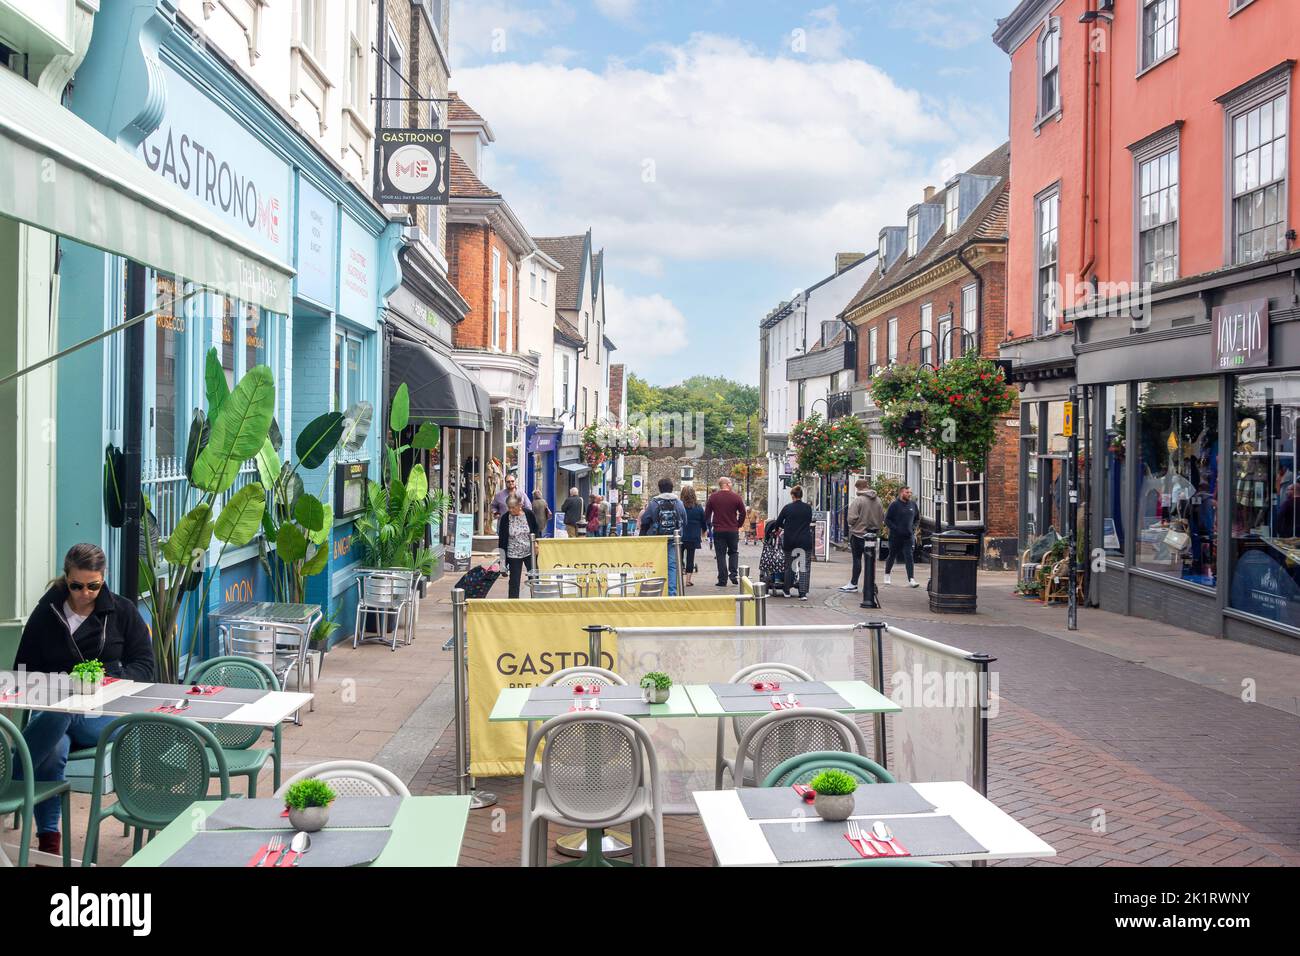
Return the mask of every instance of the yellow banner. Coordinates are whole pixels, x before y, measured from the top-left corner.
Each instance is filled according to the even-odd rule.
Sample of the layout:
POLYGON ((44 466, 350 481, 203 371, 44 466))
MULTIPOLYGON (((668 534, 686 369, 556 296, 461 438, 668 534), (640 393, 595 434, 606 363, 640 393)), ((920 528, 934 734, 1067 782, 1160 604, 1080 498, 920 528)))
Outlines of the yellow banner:
MULTIPOLYGON (((529 600, 475 600, 467 603, 467 616, 471 773, 480 776, 522 776, 526 744, 526 721, 492 722, 488 719, 502 688, 538 686, 550 675, 564 668, 588 664, 589 638, 583 627, 597 624, 619 627, 736 625, 735 595, 693 598, 606 598, 529 600)), ((601 666, 614 671, 617 658, 615 635, 603 634, 601 666)), ((623 675, 630 683, 642 675, 623 675)))
POLYGON ((605 575, 622 571, 665 578, 668 574, 668 549, 672 540, 664 536, 603 537, 602 538, 547 538, 538 540, 538 569, 571 568, 588 573, 588 578, 583 584, 584 591, 591 595, 600 594, 607 582, 605 575))
POLYGON ((742 602, 743 614, 743 624, 749 626, 757 626, 757 608, 754 599, 754 589, 753 582, 746 576, 741 576, 740 581, 741 594, 750 599, 742 602))

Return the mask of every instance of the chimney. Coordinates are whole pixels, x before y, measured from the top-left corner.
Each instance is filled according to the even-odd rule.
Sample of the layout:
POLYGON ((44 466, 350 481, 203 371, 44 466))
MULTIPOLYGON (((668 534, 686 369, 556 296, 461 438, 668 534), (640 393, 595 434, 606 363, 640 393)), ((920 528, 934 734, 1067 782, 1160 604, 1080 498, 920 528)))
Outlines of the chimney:
POLYGON ((838 275, 866 257, 864 253, 856 252, 841 252, 836 254, 835 261, 835 274, 838 275))
POLYGON ((926 186, 924 190, 924 198, 923 202, 930 203, 937 191, 937 187, 933 186, 926 186))

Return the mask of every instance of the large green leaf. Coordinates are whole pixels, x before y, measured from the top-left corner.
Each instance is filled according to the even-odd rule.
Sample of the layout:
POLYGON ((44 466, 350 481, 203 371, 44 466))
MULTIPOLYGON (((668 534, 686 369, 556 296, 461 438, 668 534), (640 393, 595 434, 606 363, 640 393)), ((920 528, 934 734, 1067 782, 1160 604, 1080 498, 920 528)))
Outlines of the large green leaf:
POLYGON ((407 478, 406 485, 406 496, 413 502, 422 501, 427 497, 428 491, 427 477, 422 465, 416 464, 412 468, 407 478))
POLYGON ((260 480, 265 487, 274 487, 281 473, 282 465, 272 439, 268 437, 256 457, 256 462, 260 480))
POLYGON ((373 415, 373 405, 367 401, 359 401, 350 406, 344 415, 345 423, 344 430, 340 440, 340 447, 345 455, 355 455, 363 448, 371 426, 373 415))
POLYGON ((318 532, 324 525, 324 505, 316 496, 309 494, 303 494, 295 503, 293 512, 295 520, 308 532, 318 532))
POLYGON ((262 528, 267 542, 274 544, 278 536, 278 530, 275 524, 273 516, 270 510, 264 510, 261 519, 262 528))
POLYGON ((304 577, 309 577, 317 574, 324 570, 329 554, 329 547, 323 546, 317 546, 312 556, 303 564, 302 573, 304 577))
POLYGON ((436 424, 425 422, 420 425, 412 441, 412 446, 418 449, 432 450, 438 447, 440 439, 440 429, 436 424))
POLYGON ((278 555, 284 562, 292 563, 301 560, 306 557, 307 541, 302 532, 296 524, 291 522, 281 525, 276 543, 278 555))
POLYGON ((326 503, 323 507, 323 517, 322 526, 319 531, 309 532, 308 536, 311 542, 317 545, 323 545, 328 541, 332 530, 333 520, 332 506, 326 503))
POLYGON ((188 435, 185 463, 185 473, 193 481, 194 469, 197 459, 209 440, 210 434, 210 421, 202 409, 194 409, 188 435))
POLYGON ((214 451, 210 442, 197 457, 191 478, 191 485, 202 491, 212 493, 221 493, 230 488, 238 476, 243 461, 232 459, 224 459, 214 451))
POLYGON ((214 528, 211 518, 211 510, 208 504, 202 502, 184 516, 178 523, 172 534, 162 545, 163 556, 172 566, 187 565, 193 561, 198 554, 205 553, 211 541, 214 528))
POLYGON ((409 422, 409 393, 406 383, 402 382, 399 386, 393 398, 390 410, 390 429, 394 432, 400 432, 405 429, 409 422))
POLYGON ((259 483, 252 483, 242 488, 222 507, 215 524, 214 534, 217 539, 231 545, 240 546, 248 544, 256 534, 265 510, 266 493, 264 486, 259 483))
POLYGON ((295 446, 300 468, 311 470, 317 468, 324 463, 337 446, 344 430, 344 416, 336 410, 319 416, 310 422, 298 436, 295 446))
POLYGON ((273 376, 269 368, 259 365, 250 370, 241 378, 213 421, 208 449, 213 450, 222 459, 231 459, 241 463, 255 456, 268 438, 275 405, 275 388, 273 376))
POLYGON ((217 348, 212 347, 207 354, 205 364, 205 389, 208 407, 207 412, 209 421, 214 421, 218 417, 225 402, 231 393, 220 359, 217 348))

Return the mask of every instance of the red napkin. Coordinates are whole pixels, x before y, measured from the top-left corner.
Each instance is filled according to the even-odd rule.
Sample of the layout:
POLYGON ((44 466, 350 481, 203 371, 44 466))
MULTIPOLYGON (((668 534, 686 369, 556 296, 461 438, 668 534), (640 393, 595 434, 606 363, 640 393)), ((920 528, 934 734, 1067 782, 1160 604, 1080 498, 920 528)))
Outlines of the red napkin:
MULTIPOLYGON (((895 842, 903 852, 895 852, 889 844, 872 836, 868 836, 867 845, 877 848, 874 854, 863 851, 861 844, 845 833, 844 838, 850 842, 863 858, 871 859, 881 857, 907 857, 911 855, 895 837, 895 842)), ((864 829, 864 833, 869 832, 864 829)))
POLYGON ((775 681, 757 681, 752 684, 753 689, 760 692, 769 691, 780 691, 780 683, 775 681))
POLYGON ((816 792, 811 788, 805 785, 800 784, 796 784, 792 787, 798 795, 806 802, 812 803, 816 796, 816 792))
POLYGON ((269 842, 261 846, 250 859, 245 867, 254 867, 260 865, 268 851, 269 842))
POLYGON ((189 695, 196 696, 210 696, 214 695, 227 688, 222 685, 193 685, 185 692, 189 695))
POLYGON ((21 695, 21 688, 15 688, 14 690, 6 692, 0 693, 0 701, 4 701, 16 699, 21 695))
POLYGON ((121 678, 113 677, 104 677, 101 683, 104 685, 107 685, 121 680, 121 678))
POLYGON ((801 702, 790 703, 783 700, 781 701, 773 702, 772 705, 773 710, 781 710, 798 708, 802 706, 801 702))
POLYGON ((590 685, 574 685, 573 692, 575 696, 587 694, 594 695, 600 695, 601 685, 596 684, 590 685))
POLYGON ((290 815, 290 809, 287 805, 281 813, 280 816, 286 818, 290 815))
POLYGON ((154 708, 149 711, 153 713, 174 714, 178 714, 183 712, 183 710, 165 704, 154 708))
POLYGON ((290 849, 283 852, 279 859, 274 866, 274 868, 279 868, 288 866, 292 866, 294 860, 298 857, 298 853, 290 849))

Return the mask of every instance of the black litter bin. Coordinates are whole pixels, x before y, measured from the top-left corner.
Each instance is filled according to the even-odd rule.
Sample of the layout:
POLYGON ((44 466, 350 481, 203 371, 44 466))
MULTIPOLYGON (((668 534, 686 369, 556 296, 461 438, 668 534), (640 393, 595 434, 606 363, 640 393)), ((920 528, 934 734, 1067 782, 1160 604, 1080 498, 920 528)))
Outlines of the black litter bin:
POLYGON ((976 613, 977 574, 980 557, 981 540, 979 536, 951 529, 931 536, 931 573, 928 587, 930 610, 943 613, 976 613))
POLYGON ((880 608, 878 588, 876 582, 876 562, 879 545, 879 538, 874 532, 868 532, 864 540, 862 561, 863 585, 860 607, 876 609, 880 608))

